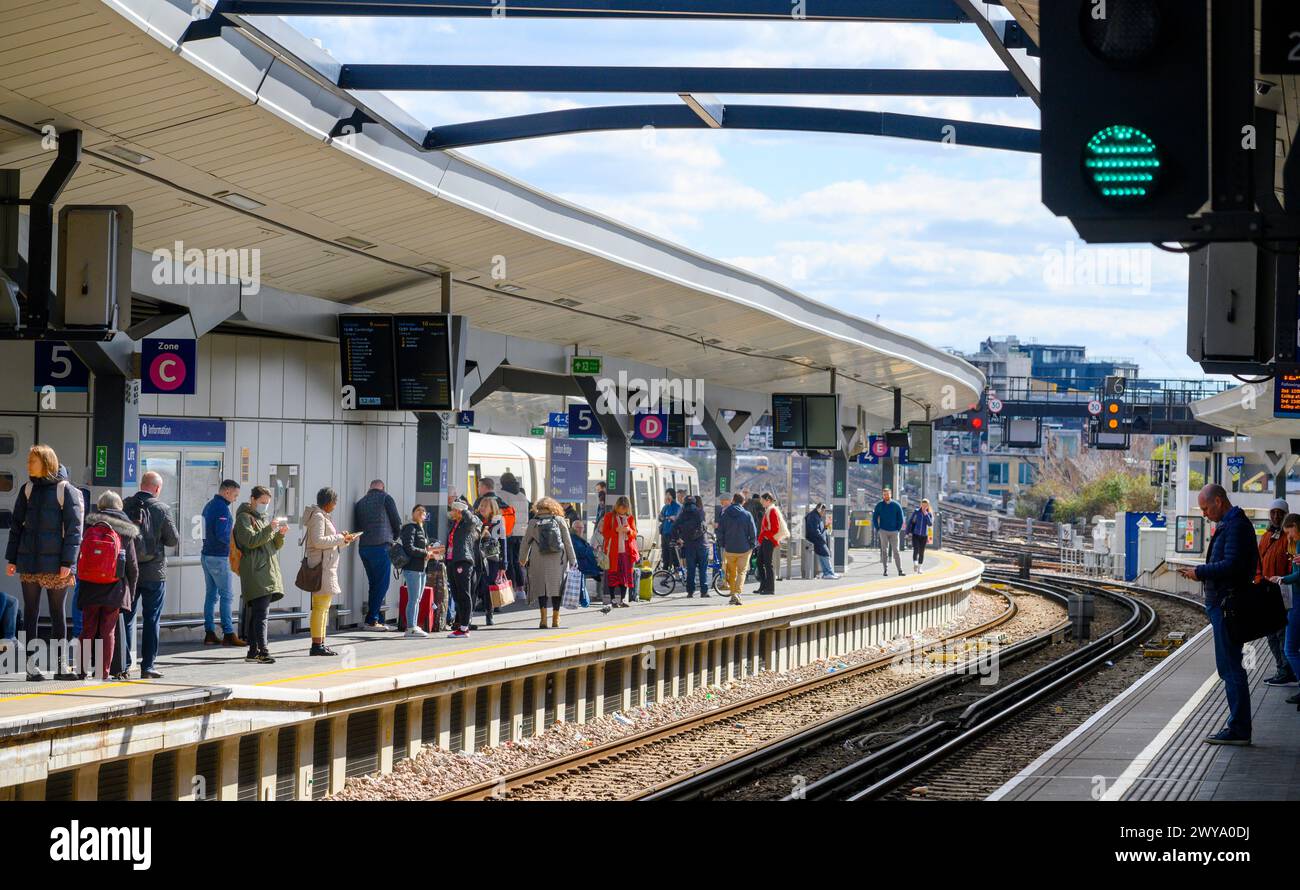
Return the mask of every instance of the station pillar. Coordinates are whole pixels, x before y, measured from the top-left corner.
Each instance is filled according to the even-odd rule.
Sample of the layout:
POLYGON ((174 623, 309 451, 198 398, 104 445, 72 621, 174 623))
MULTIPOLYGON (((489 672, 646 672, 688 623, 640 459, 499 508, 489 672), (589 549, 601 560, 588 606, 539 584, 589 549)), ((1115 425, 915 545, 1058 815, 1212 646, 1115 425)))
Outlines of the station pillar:
POLYGON ((732 494, 735 468, 735 455, 739 445, 757 418, 752 412, 740 410, 730 411, 730 418, 724 418, 722 409, 712 405, 704 405, 701 413, 700 422, 716 451, 715 494, 719 501, 727 502, 732 494))
POLYGON ((109 342, 87 341, 71 342, 72 349, 92 373, 90 470, 90 487, 94 499, 110 488, 132 494, 139 481, 139 413, 140 381, 130 375, 131 360, 135 345, 125 334, 118 334, 109 342))
POLYGON ((1190 436, 1179 436, 1175 438, 1176 448, 1175 503, 1176 516, 1190 515, 1190 502, 1191 494, 1189 486, 1190 480, 1190 436))
POLYGON ((422 412, 417 415, 416 465, 415 470, 417 499, 431 512, 426 518, 426 529, 440 541, 445 540, 447 527, 448 459, 448 429, 437 412, 422 412))
POLYGON ((605 438, 606 450, 606 465, 605 480, 607 488, 607 503, 611 510, 618 496, 631 496, 629 418, 626 411, 627 393, 618 393, 616 398, 602 398, 594 379, 586 376, 578 376, 573 378, 596 417, 605 438))
POLYGON ((841 449, 836 451, 832 458, 832 521, 833 529, 832 552, 833 565, 836 573, 844 573, 847 564, 848 520, 848 453, 841 449))

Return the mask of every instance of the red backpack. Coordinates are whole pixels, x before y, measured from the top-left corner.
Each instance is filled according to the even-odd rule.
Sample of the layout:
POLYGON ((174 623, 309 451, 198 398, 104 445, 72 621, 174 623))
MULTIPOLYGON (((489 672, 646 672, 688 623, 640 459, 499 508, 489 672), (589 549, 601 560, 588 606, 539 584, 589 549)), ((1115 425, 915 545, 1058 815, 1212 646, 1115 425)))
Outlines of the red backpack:
POLYGON ((86 528, 83 535, 80 552, 78 557, 76 573, 79 580, 91 583, 110 584, 118 581, 118 565, 122 550, 121 538, 107 523, 98 522, 86 528))

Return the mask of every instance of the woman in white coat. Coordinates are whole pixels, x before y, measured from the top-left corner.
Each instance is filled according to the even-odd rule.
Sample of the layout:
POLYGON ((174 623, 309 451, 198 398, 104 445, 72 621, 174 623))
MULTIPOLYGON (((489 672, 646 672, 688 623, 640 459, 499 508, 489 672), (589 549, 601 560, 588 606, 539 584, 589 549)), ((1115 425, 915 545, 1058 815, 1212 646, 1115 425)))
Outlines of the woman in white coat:
POLYGON ((304 530, 304 554, 308 567, 321 566, 321 588, 311 595, 311 624, 312 646, 309 654, 313 656, 333 656, 338 653, 325 646, 325 640, 329 609, 333 597, 341 592, 338 576, 341 549, 359 538, 357 534, 337 531, 330 516, 338 504, 338 495, 332 488, 326 487, 318 491, 315 505, 309 506, 302 517, 301 524, 304 530))

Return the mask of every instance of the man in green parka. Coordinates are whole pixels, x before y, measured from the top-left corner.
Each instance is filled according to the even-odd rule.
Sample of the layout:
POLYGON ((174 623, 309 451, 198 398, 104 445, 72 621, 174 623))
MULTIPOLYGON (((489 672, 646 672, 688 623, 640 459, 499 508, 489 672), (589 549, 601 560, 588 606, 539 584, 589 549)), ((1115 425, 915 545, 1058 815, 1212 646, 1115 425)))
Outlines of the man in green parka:
POLYGON ((269 515, 271 495, 266 487, 256 486, 252 489, 250 501, 241 504, 236 515, 233 534, 234 542, 239 551, 239 573, 243 603, 244 629, 250 648, 245 661, 251 663, 274 664, 267 648, 267 638, 270 604, 284 597, 284 591, 278 552, 283 547, 288 527, 286 519, 273 523, 269 515))

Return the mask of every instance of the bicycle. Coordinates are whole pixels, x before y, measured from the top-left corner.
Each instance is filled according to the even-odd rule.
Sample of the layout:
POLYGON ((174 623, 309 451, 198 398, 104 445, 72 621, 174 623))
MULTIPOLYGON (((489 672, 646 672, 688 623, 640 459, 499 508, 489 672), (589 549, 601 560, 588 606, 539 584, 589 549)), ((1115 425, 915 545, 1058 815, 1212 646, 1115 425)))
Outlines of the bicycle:
MULTIPOLYGON (((685 569, 679 555, 676 567, 669 569, 664 558, 669 547, 673 547, 673 553, 677 555, 677 549, 672 542, 666 542, 657 567, 652 575, 652 589, 656 596, 666 597, 674 593, 679 583, 686 584, 685 569)), ((715 547, 710 547, 711 557, 707 567, 713 571, 712 589, 720 595, 727 589, 720 561, 715 547)))

